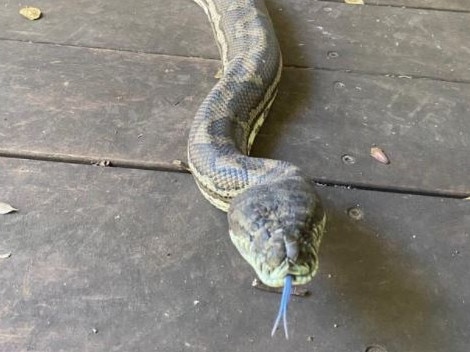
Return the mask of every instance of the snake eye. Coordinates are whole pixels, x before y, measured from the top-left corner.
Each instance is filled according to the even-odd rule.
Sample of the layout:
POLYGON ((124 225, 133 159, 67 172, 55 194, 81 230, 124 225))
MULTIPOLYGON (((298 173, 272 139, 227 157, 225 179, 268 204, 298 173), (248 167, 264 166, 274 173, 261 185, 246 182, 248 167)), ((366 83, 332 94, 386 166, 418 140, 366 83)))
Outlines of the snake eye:
POLYGON ((265 229, 261 229, 260 232, 260 237, 265 241, 269 240, 270 237, 271 239, 271 234, 265 229))

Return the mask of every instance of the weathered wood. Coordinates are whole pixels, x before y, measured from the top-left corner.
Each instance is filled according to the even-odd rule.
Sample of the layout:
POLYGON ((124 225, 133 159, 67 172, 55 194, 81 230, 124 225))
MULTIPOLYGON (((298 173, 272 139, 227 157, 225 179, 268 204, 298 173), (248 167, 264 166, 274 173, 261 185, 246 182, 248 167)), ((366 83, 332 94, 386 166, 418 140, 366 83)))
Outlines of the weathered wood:
MULTIPOLYGON (((311 286, 312 299, 294 299, 289 314, 292 339, 288 342, 268 338, 279 297, 251 290, 252 272, 229 243, 225 215, 206 204, 189 175, 16 160, 0 158, 0 200, 19 208, 20 212, 0 217, 0 350, 133 351, 179 351, 189 349, 201 351, 364 351, 371 344, 381 344, 391 351, 467 351, 470 342, 469 205, 466 201, 331 188, 320 189, 330 215, 329 231, 323 243, 321 272, 311 286), (359 206, 365 219, 355 222, 347 215, 349 208, 359 206)), ((467 162, 470 85, 396 76, 427 76, 449 81, 470 81, 468 37, 470 14, 319 2, 278 0, 268 2, 288 65, 322 68, 326 70, 286 69, 277 103, 255 146, 255 154, 291 160, 319 180, 378 187, 465 196, 470 190, 467 162), (392 161, 387 167, 368 157, 371 145, 383 147, 392 161), (346 153, 357 161, 346 166, 340 159, 346 153), (384 77, 377 73, 393 73, 396 77, 384 77)), ((218 61, 175 56, 218 58, 207 20, 192 2, 155 0, 132 3, 118 0, 108 4, 83 0, 66 3, 44 0, 39 4, 45 17, 32 23, 17 15, 18 7, 7 0, 0 13, 0 140, 0 154, 78 162, 111 160, 124 167, 167 168, 173 159, 184 159, 187 131, 196 107, 213 84, 218 61), (20 43, 16 41, 49 42, 60 46, 20 43), (72 46, 119 49, 124 51, 76 48, 72 46), (137 51, 168 54, 172 56, 141 54, 137 51)))
POLYGON ((441 82, 423 79, 393 78, 335 72, 286 69, 282 86, 272 114, 261 131, 254 147, 254 155, 265 155, 292 161, 300 166, 315 178, 328 181, 406 190, 440 192, 463 196, 470 194, 466 156, 470 143, 470 137, 465 131, 470 131, 470 106, 468 100, 470 93, 470 85, 441 82), (383 165, 371 158, 369 154, 372 146, 378 146, 385 150, 391 161, 390 165, 383 165), (342 155, 349 155, 355 158, 355 164, 342 162, 342 155))
MULTIPOLYGON (((322 68, 435 77, 448 80, 470 80, 470 49, 466 43, 470 29, 470 14, 406 9, 377 6, 351 6, 347 4, 306 0, 277 0, 267 2, 276 28, 287 65, 322 68)), ((18 6, 7 2, 0 13, 0 37, 25 41, 59 43, 64 44, 151 52, 173 55, 219 58, 212 36, 209 24, 202 11, 190 0, 169 1, 163 0, 148 0, 132 3, 123 0, 100 3, 89 0, 62 2, 46 0, 42 2, 44 18, 35 22, 28 21, 17 14, 18 6)))
POLYGON ((290 340, 286 343, 280 335, 273 340, 268 336, 280 296, 253 290, 250 285, 253 274, 236 252, 228 237, 225 215, 209 205, 201 196, 189 175, 6 159, 0 159, 0 199, 20 208, 18 213, 0 217, 0 251, 12 251, 11 258, 0 260, 0 351, 38 350, 95 351, 179 351, 191 348, 198 351, 336 351, 341 352, 364 351, 368 345, 381 344, 391 351, 443 351, 466 352, 470 341, 470 292, 469 253, 470 203, 465 201, 330 188, 320 189, 330 216, 329 228, 322 247, 320 273, 310 286, 312 298, 294 298, 289 313, 290 340), (365 216, 360 222, 347 217, 347 210, 358 205, 365 216))
POLYGON ((0 149, 12 152, 40 152, 49 154, 76 155, 84 155, 94 159, 110 160, 119 159, 170 162, 174 159, 186 159, 185 149, 188 129, 198 105, 216 81, 213 77, 218 67, 217 62, 92 49, 68 48, 12 42, 0 42, 1 61, 0 78, 3 84, 0 88, 0 115, 2 119, 0 126, 0 149))
MULTIPOLYGON (((470 11, 470 4, 468 0, 363 0, 366 5, 393 6, 398 6, 410 8, 431 9, 439 10, 462 11, 470 11)), ((345 2, 345 0, 319 0, 324 1, 345 2)))
MULTIPOLYGON (((188 130, 198 105, 214 83, 218 62, 212 61, 79 48, 69 48, 1 41, 0 92, 0 154, 36 158, 78 161, 88 159, 92 162, 108 160, 116 165, 140 167, 162 167, 177 159, 185 160, 188 130)), ((284 159, 298 164, 312 177, 319 180, 430 192, 440 192, 463 196, 470 193, 468 168, 464 167, 470 143, 469 103, 470 85, 429 80, 385 77, 316 70, 291 69, 285 69, 278 98, 254 148, 254 155, 284 159), (391 164, 387 166, 378 163, 368 156, 372 145, 383 147, 391 158, 391 164), (354 165, 344 164, 341 158, 345 153, 357 158, 354 165)))

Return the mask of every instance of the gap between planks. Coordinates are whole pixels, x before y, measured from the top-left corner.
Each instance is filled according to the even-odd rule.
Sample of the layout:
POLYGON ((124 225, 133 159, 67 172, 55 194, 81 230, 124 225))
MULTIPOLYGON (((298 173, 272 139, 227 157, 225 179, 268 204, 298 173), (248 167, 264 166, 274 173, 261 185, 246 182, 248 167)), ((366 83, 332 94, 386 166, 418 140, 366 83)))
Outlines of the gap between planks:
POLYGON ((15 151, 0 149, 0 157, 16 159, 21 159, 41 161, 45 161, 61 163, 78 164, 94 166, 127 168, 135 169, 161 171, 182 172, 187 172, 185 167, 176 163, 168 162, 137 161, 125 159, 101 157, 97 156, 96 157, 68 154, 35 152, 27 151, 15 151))
MULTIPOLYGON (((358 5, 360 4, 349 4, 352 6, 370 6, 383 7, 400 8, 414 10, 420 10, 433 11, 442 12, 463 13, 470 13, 470 10, 458 9, 443 8, 437 7, 419 6, 407 5, 398 5, 387 3, 382 4, 376 3, 370 3, 364 0, 364 4, 358 5)), ((317 1, 326 3, 330 2, 335 3, 342 3, 346 4, 344 0, 317 0, 317 1)))
MULTIPOLYGON (((173 162, 155 162, 137 161, 125 159, 98 157, 90 157, 77 155, 54 153, 45 153, 25 151, 12 151, 0 149, 0 157, 8 158, 51 162, 77 164, 92 166, 121 168, 145 170, 165 172, 190 173, 184 165, 185 161, 176 160, 173 162)), ((455 199, 464 199, 469 198, 470 194, 455 192, 449 192, 437 190, 429 191, 420 190, 412 187, 380 186, 358 183, 346 183, 341 181, 324 179, 320 179, 310 178, 320 187, 324 187, 343 188, 355 190, 374 191, 378 192, 424 196, 455 199)))

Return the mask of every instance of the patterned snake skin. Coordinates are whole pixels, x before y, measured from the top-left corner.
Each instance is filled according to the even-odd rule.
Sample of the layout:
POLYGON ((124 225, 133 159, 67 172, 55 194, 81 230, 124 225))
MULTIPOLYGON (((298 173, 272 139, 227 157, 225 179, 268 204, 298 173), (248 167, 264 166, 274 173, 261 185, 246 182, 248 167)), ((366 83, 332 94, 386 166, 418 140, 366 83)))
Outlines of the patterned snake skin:
POLYGON ((305 284, 311 280, 318 268, 318 251, 326 220, 326 216, 314 191, 313 186, 297 167, 284 161, 248 157, 252 143, 268 112, 276 95, 282 67, 281 53, 268 13, 262 0, 193 0, 204 9, 210 21, 220 52, 223 65, 223 76, 207 96, 198 110, 190 131, 188 146, 188 164, 198 186, 204 196, 216 207, 228 212, 230 238, 242 256, 254 269, 262 282, 270 287, 283 287, 286 277, 295 285, 305 284))

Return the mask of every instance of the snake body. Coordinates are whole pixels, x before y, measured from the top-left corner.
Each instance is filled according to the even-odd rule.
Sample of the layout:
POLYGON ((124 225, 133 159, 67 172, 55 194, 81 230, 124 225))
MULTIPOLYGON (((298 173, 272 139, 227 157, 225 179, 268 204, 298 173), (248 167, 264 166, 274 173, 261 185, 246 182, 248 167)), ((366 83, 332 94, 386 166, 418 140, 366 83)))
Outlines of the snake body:
POLYGON ((277 39, 267 10, 262 0, 193 0, 203 8, 209 18, 220 53, 223 66, 223 75, 199 107, 189 133, 188 150, 188 165, 200 191, 213 205, 228 213, 230 238, 244 259, 252 266, 263 283, 272 287, 282 287, 287 275, 294 285, 305 284, 311 280, 318 268, 318 251, 325 225, 326 217, 312 184, 296 166, 284 161, 250 157, 249 153, 254 140, 276 96, 282 68, 282 58, 277 39))

